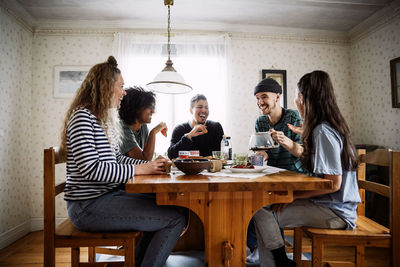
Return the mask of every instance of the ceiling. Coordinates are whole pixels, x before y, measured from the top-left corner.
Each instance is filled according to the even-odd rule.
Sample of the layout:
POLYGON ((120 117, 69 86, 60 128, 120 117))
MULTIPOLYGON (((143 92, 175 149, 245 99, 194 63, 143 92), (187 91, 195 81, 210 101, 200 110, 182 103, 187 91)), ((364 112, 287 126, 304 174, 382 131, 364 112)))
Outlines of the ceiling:
MULTIPOLYGON (((171 9, 171 25, 173 29, 177 29, 254 32, 261 31, 266 27, 284 27, 311 30, 318 30, 344 32, 348 32, 369 18, 388 8, 399 8, 398 0, 264 0, 176 0, 171 9)), ((151 29, 165 29, 167 21, 167 9, 164 5, 163 0, 14 0, 0 0, 1 3, 32 27, 37 29, 53 27, 58 28, 65 27, 151 29)))

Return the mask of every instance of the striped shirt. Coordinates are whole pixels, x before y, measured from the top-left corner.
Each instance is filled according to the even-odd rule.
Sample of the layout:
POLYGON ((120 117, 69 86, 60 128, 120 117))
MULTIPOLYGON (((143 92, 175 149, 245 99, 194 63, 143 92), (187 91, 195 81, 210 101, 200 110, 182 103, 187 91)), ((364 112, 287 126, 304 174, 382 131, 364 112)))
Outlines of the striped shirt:
POLYGON ((118 147, 112 148, 103 127, 99 124, 99 120, 87 109, 82 107, 76 109, 72 114, 67 124, 67 147, 68 151, 66 169, 66 174, 67 178, 64 199, 69 201, 94 199, 108 192, 117 188, 121 185, 126 183, 134 174, 134 164, 141 164, 147 162, 126 157, 119 153, 118 147))
MULTIPOLYGON (((301 136, 293 132, 288 128, 287 123, 291 124, 295 126, 299 126, 302 121, 299 116, 294 110, 282 108, 282 116, 276 124, 272 126, 269 123, 269 117, 264 115, 257 118, 255 125, 255 132, 268 132, 271 128, 277 131, 282 131, 288 138, 297 143, 301 143, 301 136)), ((293 171, 303 173, 307 173, 303 169, 299 158, 294 156, 281 145, 277 148, 268 150, 268 159, 267 163, 268 165, 293 171)))

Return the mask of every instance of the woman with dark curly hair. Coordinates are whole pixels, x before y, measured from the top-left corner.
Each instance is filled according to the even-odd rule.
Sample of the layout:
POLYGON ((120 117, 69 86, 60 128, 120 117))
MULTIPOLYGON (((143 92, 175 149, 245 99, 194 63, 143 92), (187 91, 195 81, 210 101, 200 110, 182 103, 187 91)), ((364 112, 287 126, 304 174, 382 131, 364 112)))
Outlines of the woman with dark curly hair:
POLYGON ((350 229, 354 228, 357 216, 356 209, 360 201, 355 170, 358 164, 358 159, 356 150, 350 138, 350 132, 347 124, 338 107, 329 75, 322 71, 314 71, 303 76, 298 83, 298 91, 296 104, 300 114, 304 121, 302 136, 302 142, 304 149, 300 157, 303 166, 314 176, 332 180, 333 188, 328 190, 298 191, 293 194, 294 202, 272 205, 261 209, 253 216, 257 233, 260 261, 260 266, 295 266, 295 263, 287 258, 281 233, 280 228, 305 226, 321 228, 340 229, 346 228, 350 229))
POLYGON ((127 89, 126 90, 126 96, 122 99, 119 111, 122 127, 122 142, 120 146, 120 152, 123 154, 133 158, 139 159, 150 160, 152 159, 155 147, 155 138, 156 134, 162 131, 166 136, 167 127, 164 121, 160 123, 149 132, 147 124, 151 123, 152 115, 155 111, 155 94, 150 91, 146 91, 140 87, 132 87, 127 89))
POLYGON ((123 87, 124 82, 114 57, 110 56, 106 62, 95 65, 91 68, 76 95, 66 115, 61 140, 61 148, 62 154, 67 161, 66 168, 66 174, 67 178, 64 199, 66 200, 69 218, 75 227, 81 230, 94 232, 111 231, 144 231, 144 235, 139 244, 135 256, 136 266, 164 266, 166 260, 183 230, 186 224, 185 210, 179 207, 169 206, 157 206, 154 195, 134 194, 127 194, 123 188, 125 183, 134 175, 147 174, 163 174, 165 166, 166 159, 162 158, 150 162, 129 158, 120 154, 118 146, 119 138, 117 109, 125 94, 123 87))

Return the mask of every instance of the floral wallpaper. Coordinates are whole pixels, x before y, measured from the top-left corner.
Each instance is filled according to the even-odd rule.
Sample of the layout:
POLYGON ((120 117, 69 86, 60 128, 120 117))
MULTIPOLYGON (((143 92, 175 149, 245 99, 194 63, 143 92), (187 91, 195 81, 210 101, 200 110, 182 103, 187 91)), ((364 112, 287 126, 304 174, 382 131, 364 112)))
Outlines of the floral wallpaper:
POLYGON ((390 60, 395 58, 400 57, 400 17, 398 16, 396 20, 382 28, 372 33, 363 39, 353 42, 351 49, 351 84, 354 103, 353 109, 354 123, 353 127, 354 131, 353 135, 356 143, 373 144, 383 146, 395 149, 400 149, 400 108, 392 108, 390 66, 390 60))
MULTIPOLYGON (((54 66, 90 66, 106 60, 112 51, 113 33, 89 30, 85 31, 40 31, 33 34, 0 7, 0 171, 0 248, 4 244, 3 239, 15 230, 16 226, 29 224, 28 231, 38 230, 42 228, 43 208, 43 149, 58 144, 63 118, 72 98, 54 98, 53 93, 54 66)), ((287 101, 289 109, 295 107, 293 101, 297 82, 303 74, 318 69, 325 70, 331 75, 340 107, 350 126, 356 143, 368 143, 400 148, 399 139, 400 109, 391 109, 389 66, 390 59, 400 56, 399 19, 351 44, 342 41, 322 42, 287 40, 257 36, 233 35, 231 41, 232 49, 229 92, 227 99, 229 112, 224 131, 232 137, 234 153, 247 151, 249 138, 254 129, 254 122, 258 114, 253 88, 261 78, 261 70, 274 68, 287 70, 287 101)), ((65 204, 61 196, 57 204, 57 217, 66 217, 65 204)), ((57 179, 64 179, 64 166, 57 170, 61 175, 57 179)), ((9 244, 20 237, 7 238, 9 244)))
MULTIPOLYGON (((37 34, 33 40, 32 57, 34 65, 32 72, 32 90, 33 92, 31 100, 31 119, 32 123, 31 134, 31 152, 33 156, 31 163, 30 170, 32 174, 30 186, 31 196, 30 202, 31 204, 30 210, 32 218, 41 218, 43 210, 43 202, 42 198, 43 192, 42 177, 43 163, 43 149, 52 146, 59 146, 60 133, 65 114, 73 98, 54 98, 53 93, 54 66, 64 65, 67 66, 91 66, 98 63, 106 61, 112 50, 112 44, 113 38, 112 34, 67 34, 63 35, 55 34, 37 34)), ((66 212, 65 203, 60 195, 57 205, 56 212, 56 216, 66 217, 66 212)), ((55 171, 61 175, 57 177, 60 181, 65 179, 65 166, 55 171)))
POLYGON ((30 150, 30 133, 31 129, 30 116, 32 49, 32 33, 28 31, 19 25, 0 8, 0 244, 6 237, 2 235, 11 229, 26 224, 30 219, 30 190, 29 186, 32 176, 30 176, 28 165, 31 159, 30 150))

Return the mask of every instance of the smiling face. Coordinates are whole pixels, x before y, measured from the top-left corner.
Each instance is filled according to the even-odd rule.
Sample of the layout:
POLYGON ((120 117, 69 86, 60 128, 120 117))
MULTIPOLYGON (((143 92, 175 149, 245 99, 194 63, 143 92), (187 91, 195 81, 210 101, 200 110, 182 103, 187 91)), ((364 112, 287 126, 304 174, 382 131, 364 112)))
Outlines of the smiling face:
POLYGON ((114 108, 115 106, 118 110, 120 108, 120 104, 122 99, 126 94, 125 90, 123 89, 124 83, 124 81, 121 75, 120 74, 116 74, 116 81, 114 84, 113 88, 114 94, 113 99, 114 97, 114 108))
POLYGON ((257 100, 257 104, 263 115, 268 115, 274 110, 278 107, 280 107, 279 102, 280 98, 280 94, 279 93, 265 92, 260 92, 255 95, 257 100))
POLYGON ((208 102, 206 100, 202 100, 202 99, 196 102, 195 101, 193 108, 190 109, 190 111, 193 116, 193 120, 197 122, 199 124, 205 124, 209 114, 208 102))
POLYGON ((144 109, 143 110, 140 115, 139 122, 139 123, 143 124, 144 123, 151 123, 152 115, 153 114, 155 113, 155 104, 154 102, 151 106, 144 109))

